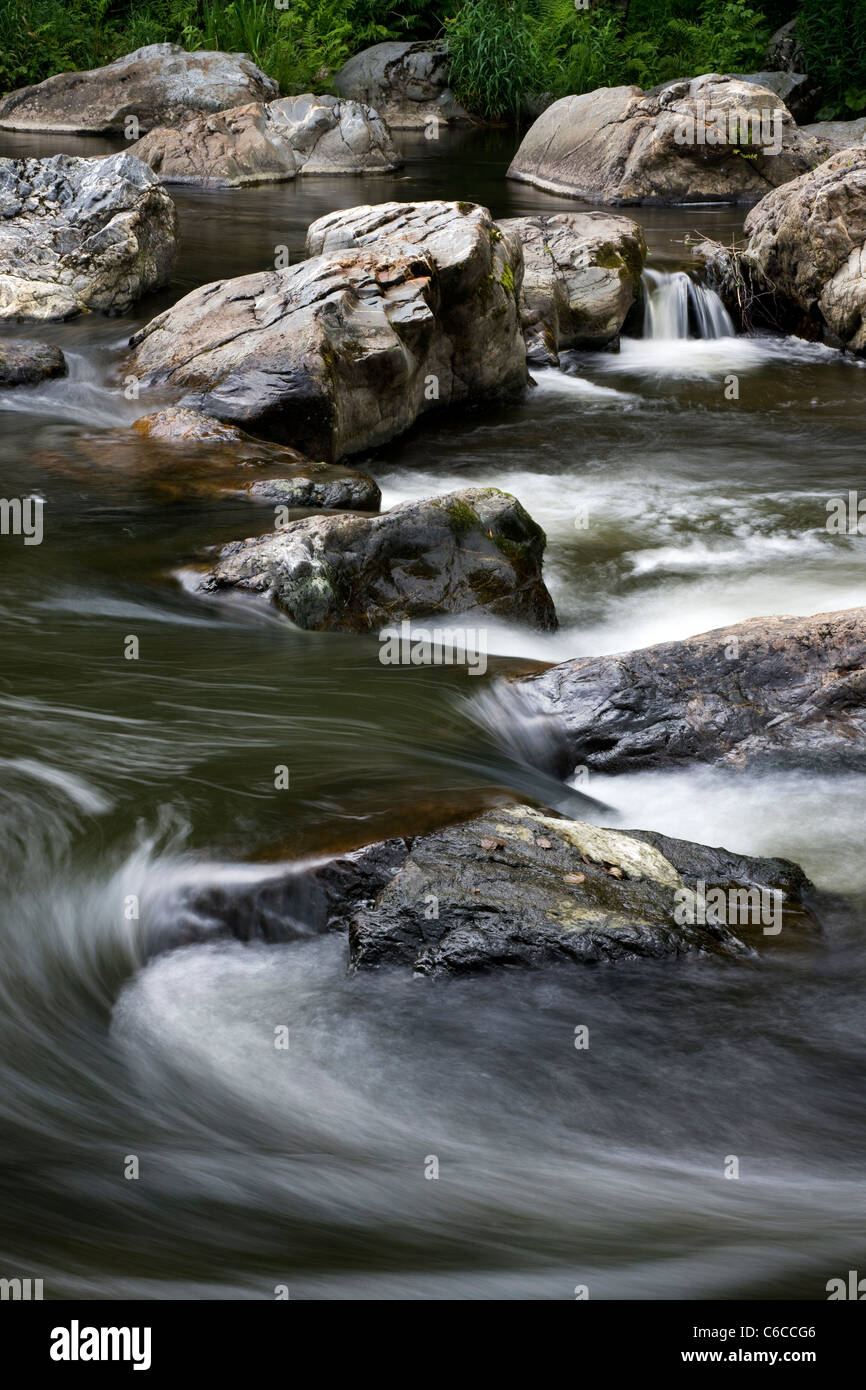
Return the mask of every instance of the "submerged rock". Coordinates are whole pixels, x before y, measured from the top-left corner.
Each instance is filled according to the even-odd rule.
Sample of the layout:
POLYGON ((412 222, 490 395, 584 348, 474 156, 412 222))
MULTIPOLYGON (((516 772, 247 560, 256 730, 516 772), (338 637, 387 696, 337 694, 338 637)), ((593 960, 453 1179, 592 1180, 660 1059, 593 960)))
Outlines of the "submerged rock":
POLYGON ((0 100, 0 129, 58 133, 126 133, 126 122, 133 116, 140 130, 180 123, 196 113, 219 111, 253 101, 267 101, 278 95, 278 86, 245 55, 203 51, 187 52, 174 43, 159 43, 142 47, 106 66, 88 71, 59 73, 38 84, 14 91, 0 100))
POLYGON ((311 629, 371 632, 397 621, 441 614, 487 615, 514 619, 545 630, 556 626, 554 604, 542 580, 543 532, 514 497, 490 488, 467 490, 417 502, 406 502, 372 519, 345 515, 304 518, 272 534, 230 544, 221 551, 218 561, 199 583, 205 593, 235 587, 270 597, 299 627, 311 629))
POLYGON ((43 380, 66 375, 68 370, 66 360, 61 350, 53 345, 36 343, 25 340, 0 339, 0 386, 34 385, 43 380))
POLYGON ((508 176, 568 196, 618 203, 757 202, 767 191, 804 173, 826 154, 826 147, 801 132, 775 92, 743 79, 711 74, 671 84, 651 95, 634 86, 603 88, 583 95, 563 97, 544 112, 526 134, 509 169, 508 176))
POLYGON ((417 129, 434 120, 440 120, 448 124, 471 125, 474 119, 457 101, 448 85, 447 46, 440 42, 384 42, 364 50, 350 58, 335 76, 334 85, 341 96, 369 104, 395 129, 417 129))
POLYGON ((633 220, 600 212, 543 214, 504 220, 498 224, 502 231, 516 233, 523 247, 524 264, 521 315, 529 362, 539 365, 556 364, 558 350, 576 347, 602 348, 617 339, 638 292, 647 252, 643 231, 633 220))
POLYGON ((215 114, 201 115, 179 127, 157 127, 130 148, 132 153, 150 166, 163 182, 236 186, 257 182, 292 180, 299 174, 365 174, 390 172, 402 164, 387 128, 374 111, 357 103, 328 96, 306 95, 279 99, 266 104, 254 103, 215 114))
POLYGON ((570 661, 524 679, 543 709, 560 716, 567 729, 575 764, 613 773, 676 766, 692 761, 743 766, 761 761, 779 763, 840 759, 848 766, 866 764, 866 608, 802 617, 757 618, 681 641, 664 643, 630 653, 570 661))
POLYGON ((766 295, 776 322, 804 336, 858 352, 866 350, 866 146, 861 145, 836 153, 813 170, 765 197, 749 214, 745 222, 746 246, 740 259, 750 275, 754 292, 766 295))
POLYGON ((406 430, 428 409, 519 392, 526 383, 526 362, 518 309, 523 260, 518 240, 499 233, 486 209, 471 204, 434 202, 421 204, 389 203, 331 214, 310 227, 310 258, 284 270, 261 272, 200 287, 133 336, 131 368, 146 386, 163 386, 184 395, 181 404, 291 444, 314 456, 334 460, 385 442, 406 430))
POLYGON ((59 155, 46 159, 0 159, 0 318, 40 321, 60 320, 88 311, 125 312, 136 299, 168 282, 176 254, 177 216, 173 203, 150 169, 125 152, 102 160, 59 155))
MULTIPOLYGON (((170 456, 178 475, 192 482, 191 474, 199 473, 206 491, 209 475, 213 478, 212 489, 246 495, 254 500, 298 508, 378 511, 382 493, 373 479, 359 471, 310 460, 293 449, 253 438, 238 428, 185 408, 170 408, 138 419, 132 427, 138 435, 149 440, 175 442, 180 452, 170 456), (262 471, 274 469, 272 476, 261 477, 262 471)), ((165 453, 153 455, 153 471, 166 461, 165 453)))
POLYGON ((387 964, 404 965, 421 974, 457 973, 504 966, 536 966, 567 961, 581 964, 675 957, 688 953, 742 958, 776 937, 789 942, 818 927, 807 905, 811 886, 798 866, 783 860, 749 858, 648 832, 612 830, 520 806, 499 809, 407 842, 393 842, 390 857, 381 852, 374 863, 387 865, 388 879, 375 895, 357 905, 357 894, 347 896, 350 962, 355 971, 387 964))

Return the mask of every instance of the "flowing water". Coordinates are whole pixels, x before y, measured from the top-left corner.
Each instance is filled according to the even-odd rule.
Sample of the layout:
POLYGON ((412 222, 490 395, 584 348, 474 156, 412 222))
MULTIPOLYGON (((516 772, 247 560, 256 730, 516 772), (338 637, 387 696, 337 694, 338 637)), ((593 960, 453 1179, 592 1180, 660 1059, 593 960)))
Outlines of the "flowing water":
MULTIPOLYGON (((375 638, 301 632, 257 602, 203 601, 175 581, 205 546, 270 527, 271 509, 137 467, 124 428, 153 404, 123 396, 123 349, 131 331, 196 284, 269 266, 279 245, 299 257, 307 223, 333 207, 392 198, 474 198, 502 216, 575 205, 504 181, 509 136, 405 140, 409 162, 397 178, 320 180, 238 191, 175 190, 184 244, 173 284, 127 316, 13 331, 62 344, 73 367, 67 380, 2 396, 2 495, 45 498, 43 545, 0 541, 0 842, 2 846, 2 1276, 43 1277, 47 1297, 272 1298, 279 1284, 299 1298, 568 1298, 584 1283, 593 1298, 824 1297, 825 1283, 863 1259, 864 904, 863 791, 855 777, 821 768, 763 775, 698 769, 593 781, 608 823, 655 828, 740 851, 789 855, 840 901, 820 945, 806 952, 775 951, 756 964, 692 961, 429 982, 387 974, 347 978, 344 939, 310 934, 283 944, 227 940, 196 901, 202 887, 243 892, 287 866, 517 794, 569 809, 569 791, 546 775, 538 730, 496 681, 533 663, 635 647, 765 613, 813 613, 863 602, 862 537, 826 533, 826 500, 861 482, 866 375, 861 364, 795 339, 735 338, 720 303, 685 276, 689 233, 730 239, 743 217, 736 209, 639 210, 651 248, 645 332, 614 353, 570 354, 563 371, 539 371, 531 391, 493 409, 427 420, 408 437, 359 462, 382 483, 385 505, 473 483, 514 491, 548 532, 547 575, 562 621, 554 636, 496 624, 485 679, 454 668, 383 668, 375 638), (290 768, 290 789, 274 790, 277 764, 290 768), (139 660, 123 659, 128 636, 139 637, 139 660), (589 1050, 573 1046, 579 1024, 589 1027, 589 1050), (428 1156, 439 1158, 439 1181, 424 1179, 428 1156), (728 1156, 739 1157, 739 1180, 723 1177, 728 1156), (273 1046, 278 1027, 289 1027, 289 1050, 273 1046)), ((104 141, 1 136, 0 154, 105 153, 104 141)))

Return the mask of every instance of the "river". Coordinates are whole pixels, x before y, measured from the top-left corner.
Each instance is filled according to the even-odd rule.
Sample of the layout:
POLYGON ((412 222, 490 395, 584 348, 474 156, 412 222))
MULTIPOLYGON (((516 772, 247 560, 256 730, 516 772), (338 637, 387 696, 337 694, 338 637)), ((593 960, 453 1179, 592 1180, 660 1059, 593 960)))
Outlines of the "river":
MULTIPOLYGON (((826 501, 861 482, 866 395, 864 364, 795 339, 632 337, 618 354, 571 354, 563 371, 542 370, 526 395, 483 411, 424 422, 407 437, 356 462, 381 483, 385 505, 477 483, 513 491, 548 532, 546 574, 562 623, 552 636, 497 624, 489 673, 381 666, 375 638, 303 632, 257 602, 203 600, 175 578, 208 545, 270 528, 271 508, 174 489, 126 467, 117 432, 150 407, 125 398, 120 367, 129 334, 195 285, 272 266, 277 246, 300 258, 307 224, 332 208, 393 199, 469 198, 501 217, 576 205, 503 178, 514 140, 499 133, 402 139, 408 162, 396 177, 323 179, 221 192, 175 188, 183 243, 173 283, 123 317, 11 330, 64 346, 70 378, 0 397, 2 493, 45 498, 43 544, 0 541, 0 959, 2 1186, 1 1274, 43 1278, 46 1297, 195 1299, 344 1298, 572 1299, 579 1285, 597 1299, 824 1298, 826 1281, 862 1263, 866 1222, 863 983, 866 970, 863 778, 828 769, 759 775, 707 769, 595 779, 587 789, 614 808, 602 820, 798 860, 815 882, 843 899, 819 946, 746 964, 702 959, 423 982, 392 973, 347 978, 344 939, 334 936, 268 943, 227 940, 204 918, 184 945, 199 886, 258 882, 283 864, 432 824, 455 807, 486 805, 507 792, 568 804, 568 789, 552 787, 498 704, 478 695, 506 671, 680 637, 760 614, 819 612, 863 603, 863 538, 826 533, 826 501), (274 790, 275 765, 290 768, 289 790, 274 790), (139 660, 123 659, 128 635, 139 637, 139 660), (589 1027, 589 1049, 574 1048, 576 1026, 589 1027), (289 1028, 289 1049, 274 1048, 278 1027, 289 1028)), ((673 294, 690 232, 728 240, 742 228, 741 209, 635 210, 646 232, 657 295, 673 294)), ((0 155, 108 152, 107 141, 0 134, 0 155)))

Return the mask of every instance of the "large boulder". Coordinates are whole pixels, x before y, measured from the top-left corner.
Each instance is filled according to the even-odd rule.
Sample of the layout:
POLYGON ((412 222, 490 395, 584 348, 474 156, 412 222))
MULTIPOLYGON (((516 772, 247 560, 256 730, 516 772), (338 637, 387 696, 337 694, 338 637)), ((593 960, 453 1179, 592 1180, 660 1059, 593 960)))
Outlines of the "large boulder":
POLYGON ((278 95, 278 86, 244 55, 219 52, 187 52, 174 43, 160 43, 143 47, 102 68, 80 72, 61 72, 38 84, 12 92, 0 101, 0 129, 57 133, 126 133, 127 118, 135 116, 140 130, 183 122, 196 113, 219 111, 253 101, 268 101, 278 95))
POLYGON ((807 134, 827 145, 831 152, 847 149, 866 141, 866 117, 861 117, 850 121, 832 120, 817 122, 803 127, 807 134))
POLYGON ((508 176, 567 196, 618 203, 757 202, 767 191, 804 173, 826 154, 826 147, 802 133, 774 92, 742 79, 711 74, 671 84, 651 95, 634 86, 601 89, 584 95, 564 97, 548 108, 528 131, 509 169, 508 176))
POLYGON ((373 519, 347 515, 305 518, 268 535, 229 544, 200 582, 202 592, 242 589, 271 598, 298 626, 309 629, 372 632, 396 621, 418 619, 443 614, 505 616, 545 630, 556 626, 554 605, 542 579, 543 531, 514 498, 493 488, 470 489, 437 498, 405 503, 373 519))
POLYGON ((694 761, 742 766, 760 762, 866 763, 866 607, 805 618, 784 617, 758 618, 689 638, 623 654, 573 660, 524 679, 541 708, 560 717, 568 732, 574 764, 612 773, 684 765, 694 761))
POLYGON ((689 953, 737 958, 751 955, 777 938, 784 942, 816 932, 817 923, 809 908, 811 885, 797 866, 784 860, 748 858, 647 832, 613 830, 520 806, 495 809, 472 820, 405 842, 393 842, 390 857, 380 847, 374 865, 386 865, 387 879, 371 901, 347 893, 350 963, 356 971, 386 964, 407 966, 422 975, 461 973, 494 967, 537 966, 562 962, 581 964, 676 957, 689 953))
POLYGON ((517 309, 523 261, 518 240, 498 232, 487 210, 472 203, 385 204, 333 214, 310 229, 311 258, 284 270, 262 272, 196 289, 134 336, 131 369, 147 384, 185 393, 183 404, 282 441, 329 462, 382 443, 409 428, 424 411, 447 404, 515 393, 526 383, 525 352, 517 309))
POLYGON ((372 105, 393 129, 416 129, 433 120, 459 125, 470 125, 474 120, 455 98, 448 84, 447 47, 442 42, 383 42, 360 52, 347 61, 336 75, 334 82, 338 95, 372 105))
POLYGON ((866 145, 840 151, 808 173, 767 195, 749 214, 745 222, 746 244, 741 260, 751 278, 753 290, 769 296, 776 321, 805 337, 822 339, 829 344, 859 352, 866 351, 866 145))
POLYGON ((126 152, 99 160, 59 155, 46 159, 0 159, 0 319, 60 320, 88 311, 124 313, 136 299, 168 282, 176 254, 177 218, 174 204, 149 168, 126 152))
POLYGON ((800 125, 812 119, 821 101, 821 89, 818 83, 805 73, 793 71, 764 71, 747 74, 733 74, 741 80, 774 92, 789 111, 796 122, 800 125))
POLYGON ((559 348, 603 348, 617 339, 638 292, 647 250, 642 229, 633 220, 600 212, 543 214, 504 220, 498 224, 502 230, 516 233, 523 247, 524 271, 521 316, 529 361, 536 365, 555 364, 559 348))
POLYGON ((132 146, 130 152, 148 164, 164 182, 236 186, 252 183, 293 179, 298 174, 368 174, 390 172, 401 164, 389 131, 373 110, 354 102, 310 94, 280 99, 267 104, 253 103, 224 112, 198 116, 179 127, 157 127, 132 146))
POLYGON ((67 375, 68 369, 66 360, 61 350, 54 345, 5 338, 0 340, 0 386, 34 385, 44 380, 67 375))

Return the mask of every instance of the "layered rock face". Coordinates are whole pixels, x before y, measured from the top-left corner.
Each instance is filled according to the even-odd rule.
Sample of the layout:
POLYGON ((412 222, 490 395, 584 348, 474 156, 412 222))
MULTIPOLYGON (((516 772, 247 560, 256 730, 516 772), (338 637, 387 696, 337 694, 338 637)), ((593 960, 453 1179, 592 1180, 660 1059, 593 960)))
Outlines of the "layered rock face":
POLYGON ((402 504, 375 518, 340 515, 305 518, 271 534, 225 546, 214 566, 199 582, 203 593, 236 588, 270 597, 298 626, 311 629, 371 632, 397 621, 443 614, 506 616, 538 628, 554 628, 556 610, 541 577, 545 534, 515 499, 495 489, 469 489, 446 496, 402 504))
POLYGON ((737 958, 749 955, 772 936, 790 942, 818 927, 808 905, 811 886, 797 866, 782 860, 752 859, 647 832, 610 830, 521 806, 493 810, 473 820, 404 842, 391 842, 393 854, 378 853, 373 863, 387 865, 377 894, 356 907, 349 894, 349 953, 354 970, 397 964, 424 975, 452 974, 496 967, 659 959, 693 953, 737 958))
POLYGON ((637 295, 647 250, 642 229, 632 220, 600 212, 547 214, 504 220, 498 224, 503 231, 516 233, 523 247, 524 269, 521 315, 529 362, 539 365, 556 365, 559 348, 603 348, 617 339, 637 295))
POLYGON ((56 133, 125 133, 128 117, 135 117, 142 132, 159 125, 175 125, 198 113, 219 111, 253 101, 268 101, 278 96, 278 86, 244 55, 219 52, 187 52, 176 44, 162 43, 143 47, 107 66, 89 71, 56 74, 40 83, 10 93, 0 101, 0 129, 56 133))
POLYGON ((393 172, 402 162, 387 128, 374 111, 355 102, 309 95, 278 99, 267 104, 254 103, 215 114, 201 115, 178 127, 158 127, 130 148, 132 153, 153 168, 163 182, 229 186, 294 179, 298 174, 364 174, 393 172))
POLYGON ((691 761, 736 765, 838 760, 855 766, 866 762, 866 608, 807 617, 756 618, 734 626, 624 654, 569 661, 525 681, 542 708, 559 716, 566 726, 575 763, 612 773, 676 766, 691 761))
POLYGON ((367 49, 349 59, 334 79, 339 95, 372 105, 393 129, 417 129, 434 120, 456 125, 472 125, 474 120, 455 98, 448 85, 447 49, 444 43, 402 42, 384 42, 367 49))
POLYGON ((509 169, 508 176, 568 196, 618 203, 756 202, 770 189, 801 175, 827 154, 825 146, 801 132, 775 92, 743 79, 709 74, 691 80, 673 83, 651 95, 634 86, 602 89, 579 96, 565 97, 549 106, 528 131, 509 169))
POLYGON ((27 320, 61 320, 88 311, 123 313, 140 296, 165 284, 170 277, 176 253, 177 217, 174 205, 149 168, 125 152, 102 160, 59 155, 48 159, 0 160, 0 317, 27 320))
POLYGON ((469 204, 386 204, 335 213, 313 224, 308 236, 309 259, 281 271, 267 271, 198 288, 134 336, 131 368, 145 383, 184 393, 183 404, 300 448, 309 455, 332 461, 381 443, 404 431, 428 409, 520 391, 526 382, 525 352, 518 313, 523 260, 518 240, 500 233, 485 209, 469 204))
POLYGON ((803 336, 823 338, 829 344, 859 352, 866 350, 866 145, 838 152, 808 173, 768 195, 749 214, 745 222, 746 244, 741 259, 758 291, 771 296, 777 318, 803 336))

